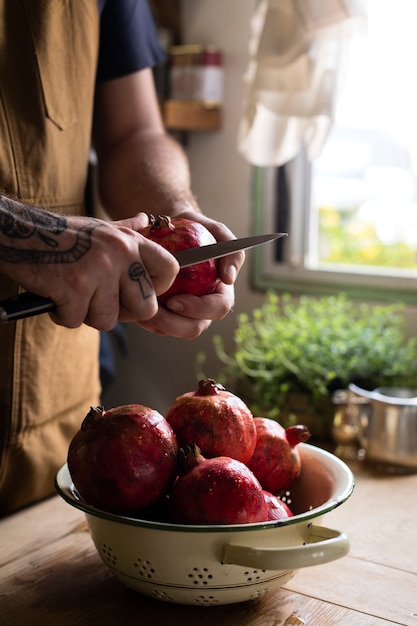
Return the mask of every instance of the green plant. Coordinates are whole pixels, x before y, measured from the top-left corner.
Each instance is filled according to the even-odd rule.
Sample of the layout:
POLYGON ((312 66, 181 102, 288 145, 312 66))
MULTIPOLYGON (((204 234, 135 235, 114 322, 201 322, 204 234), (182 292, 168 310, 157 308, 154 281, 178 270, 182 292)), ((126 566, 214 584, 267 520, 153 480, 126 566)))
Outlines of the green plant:
POLYGON ((254 413, 278 417, 285 409, 288 396, 292 393, 307 394, 315 404, 330 396, 335 389, 345 388, 351 381, 369 389, 379 386, 417 386, 417 338, 405 339, 403 305, 380 305, 360 304, 350 300, 345 294, 319 298, 305 296, 295 300, 288 293, 281 296, 269 291, 262 306, 251 313, 238 315, 234 339, 235 347, 229 354, 220 335, 213 338, 217 357, 225 364, 217 379, 228 388, 232 389, 247 401, 254 413))

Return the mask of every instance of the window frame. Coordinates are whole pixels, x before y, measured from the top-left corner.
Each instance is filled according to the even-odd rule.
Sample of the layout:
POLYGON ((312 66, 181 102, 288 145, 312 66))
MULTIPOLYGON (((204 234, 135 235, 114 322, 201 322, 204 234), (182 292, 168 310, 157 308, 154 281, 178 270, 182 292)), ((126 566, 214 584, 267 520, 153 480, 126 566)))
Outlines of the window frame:
POLYGON ((278 196, 284 198, 283 204, 275 206, 275 176, 278 168, 252 166, 251 175, 251 193, 252 229, 255 234, 277 231, 279 210, 288 214, 288 239, 256 248, 251 253, 251 276, 252 284, 255 289, 264 291, 270 289, 295 293, 326 295, 343 292, 354 298, 384 301, 401 301, 405 303, 416 303, 417 289, 417 279, 413 277, 400 276, 394 272, 377 270, 364 273, 341 271, 341 265, 336 269, 314 269, 306 266, 305 259, 308 250, 311 219, 310 195, 312 167, 302 149, 295 159, 283 166, 285 174, 287 190, 278 196), (278 249, 282 249, 284 258, 281 262, 275 258, 278 249))

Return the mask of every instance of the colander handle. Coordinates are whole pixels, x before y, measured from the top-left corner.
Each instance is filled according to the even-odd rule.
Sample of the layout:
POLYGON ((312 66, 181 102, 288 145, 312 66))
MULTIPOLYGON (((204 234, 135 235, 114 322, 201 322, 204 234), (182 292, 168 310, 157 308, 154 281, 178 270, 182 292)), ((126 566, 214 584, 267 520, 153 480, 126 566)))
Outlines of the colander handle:
POLYGON ((330 562, 346 555, 349 551, 349 540, 345 534, 336 530, 312 524, 309 528, 306 543, 302 545, 278 548, 270 547, 259 547, 247 546, 230 543, 224 545, 223 563, 232 564, 270 570, 279 570, 296 569, 330 562))

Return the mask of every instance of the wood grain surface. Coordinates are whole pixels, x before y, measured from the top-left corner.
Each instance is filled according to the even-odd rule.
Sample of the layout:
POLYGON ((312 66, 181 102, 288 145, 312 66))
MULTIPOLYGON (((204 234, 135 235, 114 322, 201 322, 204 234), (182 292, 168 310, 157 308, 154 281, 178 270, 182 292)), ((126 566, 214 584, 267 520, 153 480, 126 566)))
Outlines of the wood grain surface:
POLYGON ((381 626, 385 624, 408 626, 417 626, 417 475, 391 476, 378 474, 366 467, 353 467, 356 479, 356 487, 350 499, 325 517, 325 525, 347 532, 352 547, 348 556, 328 564, 301 569, 283 588, 271 592, 259 600, 239 604, 205 608, 169 604, 149 598, 124 587, 101 561, 91 540, 83 514, 70 506, 57 496, 0 521, 0 625, 11 626, 75 626, 79 625, 198 626, 298 626, 381 626))

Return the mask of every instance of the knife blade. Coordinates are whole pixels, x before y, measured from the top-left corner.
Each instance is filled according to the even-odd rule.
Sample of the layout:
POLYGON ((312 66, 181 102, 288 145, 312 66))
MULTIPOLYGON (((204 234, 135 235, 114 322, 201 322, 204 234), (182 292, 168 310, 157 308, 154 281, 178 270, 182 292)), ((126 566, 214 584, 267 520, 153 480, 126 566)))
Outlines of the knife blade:
POLYGON ((183 250, 172 252, 182 268, 197 264, 209 260, 220 258, 241 250, 244 250, 287 236, 287 233, 271 233, 267 234, 251 236, 247 237, 229 240, 183 250))
MULTIPOLYGON (((219 242, 202 246, 174 252, 172 253, 176 258, 181 268, 188 267, 208 260, 220 258, 241 250, 245 250, 287 236, 287 233, 270 233, 268 234, 258 235, 219 242)), ((0 302, 0 322, 8 322, 45 313, 54 309, 56 305, 51 299, 28 292, 24 292, 0 302)))

